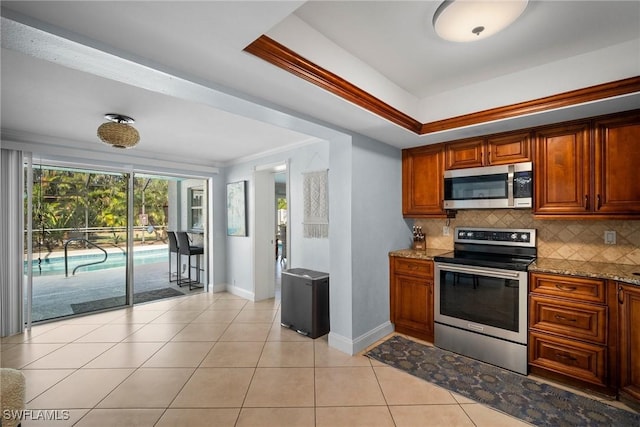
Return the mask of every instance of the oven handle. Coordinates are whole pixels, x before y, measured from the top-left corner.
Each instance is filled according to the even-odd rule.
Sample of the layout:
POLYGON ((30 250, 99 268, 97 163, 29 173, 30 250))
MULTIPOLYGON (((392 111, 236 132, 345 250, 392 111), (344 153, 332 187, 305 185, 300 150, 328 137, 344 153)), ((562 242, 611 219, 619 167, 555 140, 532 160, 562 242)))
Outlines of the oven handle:
POLYGON ((461 267, 456 265, 448 264, 437 264, 442 270, 462 273, 477 274, 485 276, 491 275, 493 277, 509 279, 515 279, 519 278, 519 272, 514 272, 501 270, 485 269, 479 269, 467 267, 461 267))

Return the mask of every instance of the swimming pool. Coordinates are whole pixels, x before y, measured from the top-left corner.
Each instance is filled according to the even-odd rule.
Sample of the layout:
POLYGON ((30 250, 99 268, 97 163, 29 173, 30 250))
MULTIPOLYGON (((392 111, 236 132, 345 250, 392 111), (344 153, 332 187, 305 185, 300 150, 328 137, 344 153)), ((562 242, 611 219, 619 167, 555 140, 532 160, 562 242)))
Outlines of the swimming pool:
MULTIPOLYGON (((33 276, 58 275, 65 275, 65 265, 63 256, 59 256, 47 258, 43 257, 39 267, 37 254, 34 254, 33 265, 33 276)), ((134 265, 168 262, 168 248, 161 249, 139 250, 134 252, 134 265)), ((126 257, 124 252, 119 251, 115 252, 109 252, 106 261, 102 263, 79 268, 76 273, 122 267, 126 266, 126 257)), ((81 255, 68 255, 68 272, 70 277, 75 267, 83 264, 100 261, 104 259, 104 255, 101 251, 96 253, 81 255)), ((27 263, 25 260, 24 265, 25 275, 27 271, 27 263)))

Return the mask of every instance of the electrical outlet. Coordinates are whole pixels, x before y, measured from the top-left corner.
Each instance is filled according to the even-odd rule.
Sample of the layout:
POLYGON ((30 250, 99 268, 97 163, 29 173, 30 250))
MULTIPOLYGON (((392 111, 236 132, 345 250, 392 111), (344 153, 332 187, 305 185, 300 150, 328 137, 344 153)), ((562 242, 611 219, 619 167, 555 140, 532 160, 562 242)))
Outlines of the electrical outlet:
POLYGON ((442 233, 443 236, 449 236, 450 234, 450 227, 448 226, 443 226, 442 233))
POLYGON ((604 243, 608 245, 615 245, 616 243, 616 231, 605 231, 604 234, 604 243))

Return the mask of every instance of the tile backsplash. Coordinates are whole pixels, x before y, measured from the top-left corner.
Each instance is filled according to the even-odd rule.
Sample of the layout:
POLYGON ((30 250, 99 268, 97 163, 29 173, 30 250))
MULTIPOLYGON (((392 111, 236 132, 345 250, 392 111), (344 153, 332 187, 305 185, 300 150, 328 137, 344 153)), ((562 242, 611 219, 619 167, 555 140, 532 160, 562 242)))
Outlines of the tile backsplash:
POLYGON ((604 262, 624 264, 640 265, 640 221, 622 220, 544 220, 534 219, 531 210, 519 210, 499 209, 497 210, 468 210, 458 211, 456 218, 450 220, 450 236, 443 236, 443 228, 447 221, 443 219, 417 219, 414 224, 421 226, 427 237, 427 246, 431 248, 452 249, 454 228, 462 226, 473 227, 514 228, 533 228, 537 230, 538 257, 595 262, 604 262), (616 245, 604 244, 604 233, 609 230, 616 231, 616 245))

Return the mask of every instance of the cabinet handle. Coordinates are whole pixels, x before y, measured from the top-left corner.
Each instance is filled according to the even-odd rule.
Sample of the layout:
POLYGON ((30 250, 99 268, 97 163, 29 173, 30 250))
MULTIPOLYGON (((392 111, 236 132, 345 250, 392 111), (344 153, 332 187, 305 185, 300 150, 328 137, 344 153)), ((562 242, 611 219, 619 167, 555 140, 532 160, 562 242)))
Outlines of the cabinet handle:
POLYGON ((568 286, 557 284, 555 285, 557 289, 565 291, 569 291, 571 292, 576 290, 578 288, 574 286, 568 286))
POLYGON ((622 305, 624 302, 623 294, 623 290, 622 286, 619 286, 618 289, 617 296, 619 304, 622 305))
POLYGON ((490 165, 491 163, 491 152, 492 151, 488 150, 487 155, 487 164, 490 165))
POLYGON ((560 359, 564 359, 572 361, 577 361, 577 358, 574 357, 567 354, 557 353, 556 352, 556 357, 560 359))
POLYGON ((589 196, 587 195, 585 195, 585 210, 589 210, 589 196))
POLYGON ((574 319, 571 319, 561 315, 555 314, 554 317, 558 320, 562 320, 571 322, 575 322, 578 320, 574 319))
POLYGON ((600 210, 602 205, 601 202, 601 197, 599 193, 597 196, 597 205, 596 210, 600 210))

